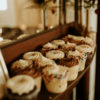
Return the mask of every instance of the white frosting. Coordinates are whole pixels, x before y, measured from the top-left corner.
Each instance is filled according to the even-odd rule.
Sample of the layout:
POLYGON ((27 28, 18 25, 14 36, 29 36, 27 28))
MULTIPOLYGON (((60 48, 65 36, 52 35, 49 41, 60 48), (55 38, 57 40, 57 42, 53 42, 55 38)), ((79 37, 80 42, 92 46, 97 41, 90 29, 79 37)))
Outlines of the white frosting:
POLYGON ((63 47, 67 48, 66 49, 70 47, 76 47, 76 44, 75 43, 71 43, 67 42, 67 44, 61 46, 63 47))
POLYGON ((58 66, 55 64, 51 64, 53 65, 48 65, 47 67, 43 69, 43 73, 46 74, 51 75, 49 74, 54 74, 58 72, 58 66))
POLYGON ((66 43, 62 40, 54 40, 50 43, 52 43, 56 45, 64 45, 66 43))
POLYGON ((33 62, 29 60, 25 60, 21 59, 13 63, 12 68, 18 68, 25 69, 25 68, 30 66, 32 63, 33 62))
POLYGON ((50 50, 52 51, 48 51, 46 54, 46 57, 50 59, 59 59, 64 58, 64 52, 63 52, 59 50, 50 50))
POLYGON ((8 44, 12 42, 12 40, 7 39, 3 39, 5 40, 0 41, 0 46, 3 45, 8 44))
POLYGON ((19 36, 18 35, 17 39, 21 39, 25 38, 31 34, 23 34, 19 36))
POLYGON ((76 50, 80 51, 81 52, 86 53, 91 52, 89 53, 93 52, 93 48, 91 46, 87 45, 78 45, 80 46, 76 46, 76 50))
POLYGON ((47 48, 56 49, 58 48, 58 46, 49 42, 47 43, 44 45, 43 44, 43 48, 47 48))
POLYGON ((12 91, 12 93, 15 93, 19 95, 24 95, 22 94, 28 93, 33 90, 35 85, 34 80, 32 77, 25 75, 18 75, 8 80, 6 84, 6 87, 12 91))
POLYGON ((68 38, 71 38, 78 41, 84 40, 84 37, 80 36, 68 35, 68 38))
POLYGON ((44 66, 54 64, 56 63, 54 61, 49 59, 45 57, 42 57, 42 59, 37 61, 40 61, 38 62, 40 66, 44 66))
POLYGON ((42 54, 39 52, 34 52, 36 51, 32 52, 28 52, 23 55, 23 58, 25 59, 34 60, 32 61, 37 60, 42 58, 42 54))
POLYGON ((80 56, 80 52, 77 50, 73 51, 69 51, 68 53, 68 57, 69 55, 76 56, 80 56))

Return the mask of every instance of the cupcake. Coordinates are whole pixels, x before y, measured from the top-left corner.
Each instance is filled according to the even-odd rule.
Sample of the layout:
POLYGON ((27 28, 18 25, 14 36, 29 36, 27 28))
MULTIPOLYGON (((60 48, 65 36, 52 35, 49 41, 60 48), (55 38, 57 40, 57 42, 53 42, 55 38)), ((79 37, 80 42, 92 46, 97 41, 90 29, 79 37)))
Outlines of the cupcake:
POLYGON ((66 67, 60 66, 54 65, 56 66, 53 65, 51 66, 49 66, 43 69, 43 78, 45 85, 46 88, 49 92, 54 93, 58 93, 56 94, 64 92, 67 88, 68 73, 68 68, 66 67))
POLYGON ((83 71, 85 69, 86 57, 79 52, 80 51, 74 50, 76 51, 70 51, 66 54, 68 58, 71 57, 77 58, 79 62, 80 65, 79 70, 79 71, 83 71))
POLYGON ((91 46, 87 45, 78 45, 80 46, 76 46, 76 50, 77 50, 83 54, 85 56, 87 56, 88 60, 89 58, 90 60, 93 55, 94 50, 91 46))
POLYGON ((51 41, 51 43, 56 45, 59 46, 64 45, 66 43, 62 40, 55 40, 51 41))
POLYGON ((36 98, 38 94, 37 87, 36 86, 33 78, 27 75, 18 75, 16 76, 11 78, 7 81, 6 86, 7 90, 6 88, 6 94, 8 99, 13 100, 36 100, 36 98))
POLYGON ((59 50, 50 50, 52 51, 48 51, 46 54, 46 57, 50 59, 59 59, 64 58, 65 55, 64 52, 63 52, 59 50))
POLYGON ((34 51, 32 52, 28 52, 23 55, 23 59, 29 60, 33 60, 34 61, 42 58, 42 54, 39 52, 34 51))
POLYGON ((65 67, 69 68, 68 79, 68 81, 72 81, 76 79, 78 75, 78 73, 80 66, 78 59, 71 57, 67 58, 64 58, 60 60, 58 64, 63 66, 67 66, 65 67))
POLYGON ((35 81, 36 86, 37 84, 37 88, 40 92, 41 88, 41 83, 42 79, 41 74, 39 71, 38 73, 34 65, 33 66, 33 62, 30 60, 25 60, 21 59, 16 61, 12 64, 11 68, 11 72, 12 76, 17 75, 23 75, 21 74, 25 75, 29 75, 33 77, 35 81))

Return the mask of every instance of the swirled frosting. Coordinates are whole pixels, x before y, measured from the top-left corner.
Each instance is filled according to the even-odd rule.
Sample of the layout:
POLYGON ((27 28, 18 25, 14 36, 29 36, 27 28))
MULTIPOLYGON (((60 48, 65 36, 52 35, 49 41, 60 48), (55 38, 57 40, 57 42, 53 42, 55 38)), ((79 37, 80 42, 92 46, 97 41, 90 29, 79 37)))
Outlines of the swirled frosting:
POLYGON ((11 43, 12 41, 13 40, 5 39, 1 41, 0 42, 0 46, 11 43))
POLYGON ((50 59, 59 59, 64 58, 65 55, 63 54, 65 53, 59 50, 50 50, 52 51, 48 51, 46 54, 46 57, 50 59))
POLYGON ((45 57, 42 57, 42 59, 38 61, 39 66, 42 66, 40 67, 44 66, 43 67, 46 66, 53 64, 55 64, 55 62, 54 61, 49 59, 45 57))
POLYGON ((88 53, 89 51, 89 53, 93 52, 93 48, 91 46, 87 45, 78 45, 80 46, 76 46, 76 50, 77 50, 84 53, 88 53))
POLYGON ((28 67, 32 67, 32 63, 33 64, 31 60, 25 60, 21 59, 16 61, 12 64, 11 68, 14 69, 18 70, 16 69, 22 69, 22 70, 28 67))
POLYGON ((65 41, 61 40, 54 40, 50 43, 52 43, 59 46, 60 45, 64 45, 65 43, 65 41))
POLYGON ((44 48, 57 49, 58 47, 58 46, 49 42, 47 43, 44 45, 43 44, 43 48, 44 48))
POLYGON ((58 66, 56 64, 52 64, 50 65, 49 65, 43 69, 43 74, 48 74, 48 75, 52 74, 57 73, 58 69, 58 66))
POLYGON ((68 35, 68 38, 73 38, 71 39, 79 41, 84 40, 84 37, 80 36, 68 35))
POLYGON ((9 90, 10 89, 12 93, 20 95, 24 95, 23 94, 31 92, 34 88, 35 87, 35 83, 33 78, 29 76, 25 75, 18 75, 14 77, 13 77, 7 81, 6 86, 9 90))
POLYGON ((35 52, 28 52, 23 55, 23 58, 26 59, 33 60, 34 61, 35 60, 42 59, 42 54, 39 52, 33 51, 35 52))

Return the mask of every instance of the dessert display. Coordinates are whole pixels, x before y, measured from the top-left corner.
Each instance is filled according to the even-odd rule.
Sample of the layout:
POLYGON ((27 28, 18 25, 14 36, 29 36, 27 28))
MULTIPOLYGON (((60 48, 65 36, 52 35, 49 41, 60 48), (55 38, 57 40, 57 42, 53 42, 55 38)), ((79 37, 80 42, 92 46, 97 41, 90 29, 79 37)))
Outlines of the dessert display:
POLYGON ((33 78, 27 75, 18 75, 16 76, 11 78, 7 81, 6 86, 7 90, 6 88, 6 94, 8 99, 13 100, 36 100, 36 98, 38 94, 37 87, 36 86, 33 78))
POLYGON ((28 100, 27 97, 29 97, 31 92, 31 94, 32 98, 38 94, 41 90, 42 85, 41 84, 43 78, 43 82, 47 91, 56 94, 63 93, 67 89, 69 80, 70 81, 72 81, 76 80, 80 71, 84 71, 87 59, 89 59, 93 56, 95 45, 92 43, 90 38, 86 37, 70 35, 68 35, 60 39, 51 41, 44 44, 41 48, 37 49, 34 51, 30 51, 23 54, 20 58, 13 62, 11 66, 10 67, 11 78, 7 83, 7 96, 11 98, 10 99, 14 98, 14 100, 18 100, 16 99, 23 100, 28 100), (14 87, 19 87, 18 90, 12 86, 11 88, 11 82, 12 80, 12 84, 16 86, 14 87), (37 93, 35 95, 34 88, 35 86, 36 88, 37 93), (34 81, 32 85, 32 80, 32 78, 34 81), (31 77, 31 79, 30 79, 26 77, 31 77), (17 83, 23 80, 21 83, 17 83), (20 89, 22 89, 24 90, 20 91, 20 89), (26 81, 28 81, 27 85, 26 82, 26 81), (25 91, 23 88, 25 87, 25 91), (10 88, 10 92, 9 94, 9 90, 10 88), (31 81, 29 81, 27 80, 31 80, 31 81), (24 95, 25 97, 25 98, 23 97, 24 95), (26 87, 25 86, 23 85, 26 85, 26 87), (24 78, 25 75, 25 79, 24 78), (14 83, 15 81, 16 83, 14 83), (24 82, 25 80, 25 83, 24 82), (29 86, 30 85, 32 86, 29 86), (33 86, 33 89, 32 87, 33 86), (29 89, 26 89, 27 88, 29 89), (25 99, 22 99, 23 98, 25 99))

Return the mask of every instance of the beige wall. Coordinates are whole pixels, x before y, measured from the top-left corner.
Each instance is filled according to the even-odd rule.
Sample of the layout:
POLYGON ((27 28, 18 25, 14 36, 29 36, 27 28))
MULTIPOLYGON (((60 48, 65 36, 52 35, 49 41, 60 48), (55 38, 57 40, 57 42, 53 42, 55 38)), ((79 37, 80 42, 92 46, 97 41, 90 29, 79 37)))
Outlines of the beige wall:
POLYGON ((7 26, 11 27, 15 27, 16 25, 16 19, 15 6, 14 7, 15 1, 13 0, 9 0, 9 2, 7 2, 8 6, 8 9, 5 11, 0 11, 0 27, 9 27, 7 26))

